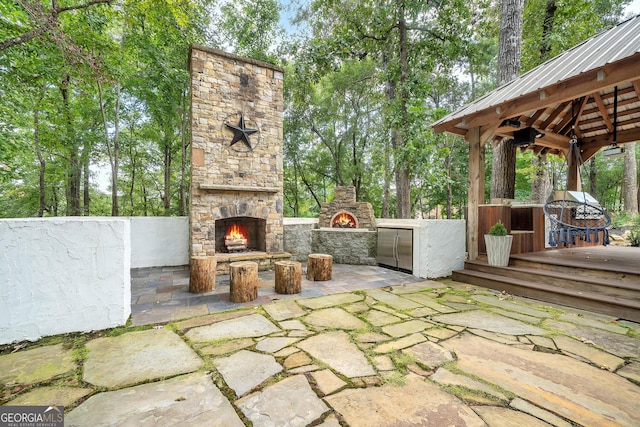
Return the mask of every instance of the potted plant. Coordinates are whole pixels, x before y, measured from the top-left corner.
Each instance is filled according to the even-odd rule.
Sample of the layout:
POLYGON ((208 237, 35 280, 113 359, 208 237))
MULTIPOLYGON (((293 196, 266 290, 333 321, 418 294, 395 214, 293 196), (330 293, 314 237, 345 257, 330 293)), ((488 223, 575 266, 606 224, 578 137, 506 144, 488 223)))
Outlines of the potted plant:
POLYGON ((508 234, 505 226, 500 220, 489 229, 489 233, 484 235, 488 261, 489 265, 503 267, 508 265, 512 243, 513 236, 508 234))

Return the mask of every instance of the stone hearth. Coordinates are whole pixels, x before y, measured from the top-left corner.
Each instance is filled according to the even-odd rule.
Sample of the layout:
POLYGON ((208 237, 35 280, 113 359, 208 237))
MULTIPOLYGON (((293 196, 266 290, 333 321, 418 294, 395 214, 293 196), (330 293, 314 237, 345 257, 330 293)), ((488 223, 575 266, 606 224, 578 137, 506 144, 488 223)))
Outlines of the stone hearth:
POLYGON ((270 64, 199 46, 190 46, 191 97, 191 181, 190 244, 191 256, 226 256, 237 250, 277 254, 283 252, 283 153, 282 136, 283 70, 270 64), (229 230, 242 231, 242 235, 229 238, 229 230), (233 243, 233 250, 224 243, 233 243), (246 240, 246 249, 242 247, 246 240))

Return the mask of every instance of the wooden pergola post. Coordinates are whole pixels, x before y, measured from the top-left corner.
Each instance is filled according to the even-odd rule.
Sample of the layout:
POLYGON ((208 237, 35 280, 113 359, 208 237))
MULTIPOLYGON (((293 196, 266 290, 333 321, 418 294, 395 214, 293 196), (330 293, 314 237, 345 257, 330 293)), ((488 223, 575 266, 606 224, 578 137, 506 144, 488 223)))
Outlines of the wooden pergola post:
POLYGON ((484 164, 482 161, 482 146, 480 138, 480 127, 473 127, 467 132, 466 137, 469 147, 469 172, 467 214, 467 242, 468 260, 476 260, 478 256, 478 241, 479 237, 478 232, 479 227, 478 212, 479 205, 484 201, 484 164))

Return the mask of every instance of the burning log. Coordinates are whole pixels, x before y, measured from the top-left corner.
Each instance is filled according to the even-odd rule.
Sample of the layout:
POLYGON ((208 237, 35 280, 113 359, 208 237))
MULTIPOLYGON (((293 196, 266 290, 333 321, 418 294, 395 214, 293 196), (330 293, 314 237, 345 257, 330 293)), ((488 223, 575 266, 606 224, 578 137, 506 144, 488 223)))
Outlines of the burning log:
POLYGON ((242 227, 234 224, 233 226, 229 227, 228 231, 225 237, 225 246, 229 252, 237 252, 246 250, 248 246, 248 240, 243 232, 242 227))

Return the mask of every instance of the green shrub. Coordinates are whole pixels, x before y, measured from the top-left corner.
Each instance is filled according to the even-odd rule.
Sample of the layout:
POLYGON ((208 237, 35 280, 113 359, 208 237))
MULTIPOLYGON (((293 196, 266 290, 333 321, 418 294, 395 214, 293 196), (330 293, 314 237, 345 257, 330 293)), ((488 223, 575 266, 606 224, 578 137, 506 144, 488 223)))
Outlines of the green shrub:
POLYGON ((489 231, 489 235, 498 236, 505 236, 508 234, 505 226, 500 220, 495 224, 493 225, 489 231))

